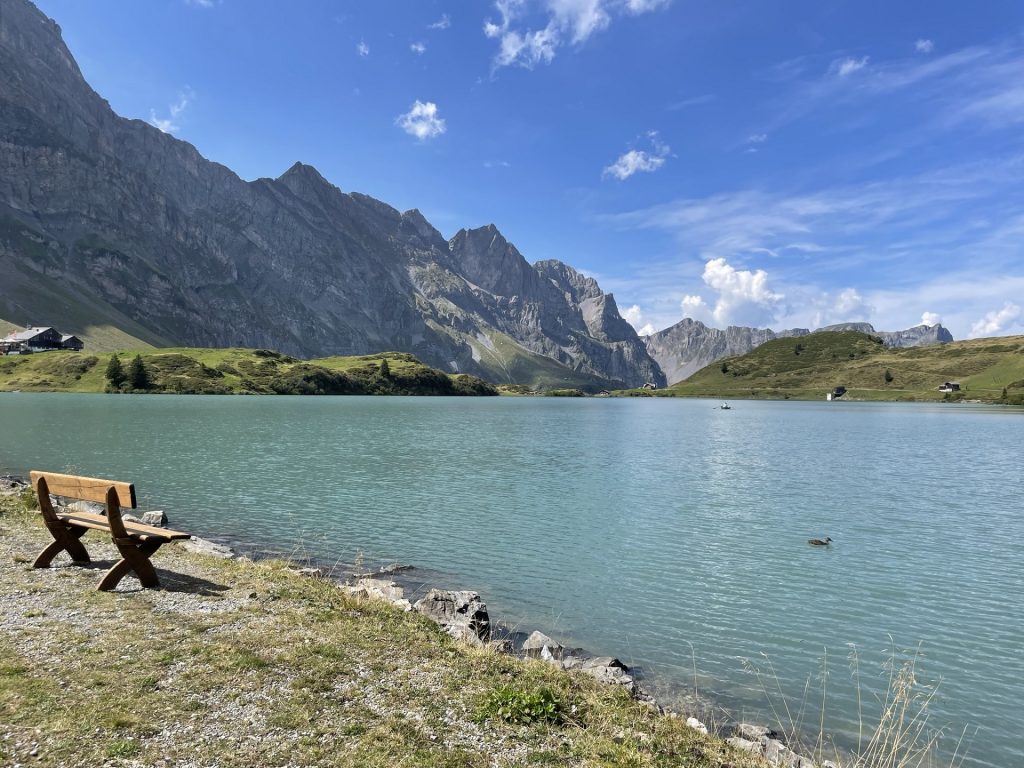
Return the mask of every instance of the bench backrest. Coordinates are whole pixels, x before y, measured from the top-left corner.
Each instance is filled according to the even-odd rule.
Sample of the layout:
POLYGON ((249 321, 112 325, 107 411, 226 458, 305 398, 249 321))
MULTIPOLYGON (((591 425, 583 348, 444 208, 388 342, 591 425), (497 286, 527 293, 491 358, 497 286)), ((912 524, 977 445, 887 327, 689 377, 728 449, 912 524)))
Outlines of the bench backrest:
POLYGON ((38 479, 45 479, 48 493, 54 495, 101 503, 107 503, 107 491, 113 487, 120 507, 137 508, 135 489, 132 483, 46 472, 31 471, 32 487, 38 487, 38 479))

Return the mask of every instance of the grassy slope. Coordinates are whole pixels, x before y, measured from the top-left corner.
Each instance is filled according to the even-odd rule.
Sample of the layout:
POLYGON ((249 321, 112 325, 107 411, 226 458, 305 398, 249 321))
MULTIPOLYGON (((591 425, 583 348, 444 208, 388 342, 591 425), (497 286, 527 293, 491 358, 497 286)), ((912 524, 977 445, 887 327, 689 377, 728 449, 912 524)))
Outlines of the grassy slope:
MULTIPOLYGON (((5 606, 0 644, 0 763, 45 766, 220 765, 421 766, 470 768, 501 765, 753 767, 765 764, 631 700, 624 690, 535 661, 525 662, 487 650, 461 646, 420 615, 347 596, 329 582, 298 576, 279 562, 218 561, 167 546, 153 557, 166 589, 109 593, 95 592, 98 570, 58 562, 58 568, 33 570, 27 561, 50 537, 14 499, 0 497, 0 600, 5 606), (490 702, 495 695, 545 692, 563 715, 555 722, 504 723, 490 702)), ((93 532, 86 537, 93 556, 107 561, 114 549, 93 532)))
POLYGON ((936 388, 946 380, 961 383, 963 398, 995 402, 1002 401, 1003 387, 1007 388, 1009 403, 1024 397, 1024 336, 969 340, 934 346, 890 350, 867 335, 854 332, 823 332, 796 339, 779 339, 766 343, 746 355, 715 362, 662 394, 733 399, 754 397, 822 399, 831 388, 840 385, 847 387, 849 399, 880 400, 948 400, 936 388), (891 373, 892 381, 886 383, 886 370, 891 373))
MULTIPOLYGON (((382 359, 387 358, 392 380, 399 393, 423 379, 441 379, 457 383, 472 381, 471 377, 446 375, 421 363, 410 355, 391 353, 353 357, 332 357, 309 361, 301 361, 267 352, 246 349, 162 348, 138 351, 155 381, 166 389, 230 394, 247 393, 269 393, 274 382, 295 371, 308 370, 342 373, 356 381, 373 381, 382 359)), ((40 391, 103 392, 106 386, 105 373, 111 354, 86 352, 51 352, 25 356, 0 357, 0 391, 40 391)), ((126 367, 135 350, 120 357, 126 367)))

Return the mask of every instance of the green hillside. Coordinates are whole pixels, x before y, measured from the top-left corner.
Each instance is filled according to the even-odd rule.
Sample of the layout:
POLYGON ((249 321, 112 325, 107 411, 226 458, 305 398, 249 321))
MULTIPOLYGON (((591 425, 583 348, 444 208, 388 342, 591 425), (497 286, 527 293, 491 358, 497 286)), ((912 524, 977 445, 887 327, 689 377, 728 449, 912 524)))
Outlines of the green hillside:
MULTIPOLYGON (((407 395, 496 395, 495 387, 473 376, 444 374, 403 353, 386 353, 355 357, 332 357, 309 361, 299 360, 267 350, 187 348, 164 348, 138 351, 151 382, 148 392, 191 394, 384 394, 407 395), (388 370, 382 374, 382 363, 386 360, 388 370)), ((36 391, 103 392, 109 387, 105 374, 112 353, 54 351, 23 356, 0 357, 0 391, 36 391)), ((118 356, 126 370, 137 353, 133 351, 118 356)))
POLYGON ((742 356, 718 361, 659 394, 730 399, 753 398, 780 399, 822 399, 835 386, 847 387, 845 399, 938 401, 959 399, 1024 404, 1024 336, 978 339, 932 346, 897 349, 886 348, 877 337, 852 331, 815 333, 804 337, 775 339, 742 356), (947 381, 960 383, 962 392, 946 395, 938 392, 938 386, 947 381))

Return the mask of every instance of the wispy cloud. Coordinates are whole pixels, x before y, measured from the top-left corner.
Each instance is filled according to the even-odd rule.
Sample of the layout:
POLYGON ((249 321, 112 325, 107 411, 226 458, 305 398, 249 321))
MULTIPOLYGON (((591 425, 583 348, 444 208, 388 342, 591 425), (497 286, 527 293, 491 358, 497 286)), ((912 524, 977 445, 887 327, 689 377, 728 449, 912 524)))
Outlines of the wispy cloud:
POLYGON ((364 41, 360 41, 356 46, 356 50, 357 54, 361 57, 367 57, 370 53, 370 48, 368 44, 364 41))
POLYGON ((178 95, 177 100, 168 106, 168 117, 164 118, 159 117, 155 109, 151 109, 149 123, 165 133, 175 133, 180 130, 179 120, 194 99, 195 95, 193 90, 186 86, 178 95))
POLYGON ((415 42, 410 45, 410 50, 418 55, 423 55, 426 51, 426 44, 422 42, 415 42))
POLYGON ((217 0, 185 0, 186 5, 199 8, 206 9, 213 8, 217 4, 217 0))
POLYGON ((603 177, 611 176, 622 181, 640 172, 650 173, 656 171, 664 165, 671 151, 669 146, 662 142, 657 131, 649 131, 642 139, 645 149, 631 149, 624 153, 612 164, 604 168, 602 173, 603 177))
POLYGON ((677 111, 686 109, 691 107, 698 106, 712 102, 716 98, 711 94, 702 94, 702 95, 691 97, 670 103, 665 108, 670 111, 677 111))
POLYGON ((869 60, 869 56, 864 56, 859 59, 849 57, 833 62, 830 71, 841 77, 846 77, 865 68, 868 64, 869 60))
POLYGON ((565 45, 580 46, 596 33, 609 27, 615 16, 623 13, 638 15, 667 7, 672 0, 545 0, 546 23, 539 27, 519 26, 527 11, 526 0, 497 0, 493 3, 498 16, 485 19, 483 30, 486 37, 498 40, 499 46, 493 61, 494 69, 515 64, 531 70, 540 63, 551 63, 559 48, 565 45))
POLYGON ((396 118, 396 124, 409 135, 413 136, 422 142, 434 138, 446 132, 446 121, 438 116, 438 106, 432 102, 422 102, 416 100, 409 111, 396 118))
POLYGON ((511 165, 511 163, 505 160, 488 160, 483 163, 483 166, 488 169, 499 168, 509 168, 511 165))
POLYGON ((934 49, 934 42, 929 39, 918 39, 915 43, 915 50, 920 53, 931 53, 934 49))
POLYGON ((442 14, 441 18, 437 21, 428 25, 426 29, 435 30, 447 30, 451 25, 451 21, 448 14, 442 14))

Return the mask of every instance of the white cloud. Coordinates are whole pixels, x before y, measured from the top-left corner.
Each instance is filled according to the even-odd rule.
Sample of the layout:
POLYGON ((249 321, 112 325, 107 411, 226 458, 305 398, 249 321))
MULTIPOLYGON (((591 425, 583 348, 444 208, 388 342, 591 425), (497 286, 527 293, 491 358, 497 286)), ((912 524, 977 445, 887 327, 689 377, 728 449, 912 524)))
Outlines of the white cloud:
POLYGON ((942 319, 940 315, 934 312, 924 311, 921 317, 921 324, 929 326, 933 326, 941 323, 942 319))
POLYGON ((757 133, 749 136, 747 140, 748 144, 760 144, 766 142, 768 137, 766 133, 757 133))
POLYGON ((1016 321, 1022 317, 1022 310, 1020 306, 1010 302, 1006 302, 1002 309, 991 311, 972 325, 970 333, 970 338, 986 337, 996 335, 1018 324, 1016 321))
POLYGON ((186 0, 186 5, 199 8, 208 9, 213 7, 217 4, 212 0, 186 0))
POLYGON ((672 0, 627 0, 626 5, 629 12, 635 14, 640 14, 668 6, 672 0))
MULTIPOLYGON (((815 328, 841 323, 856 322, 868 322, 874 313, 874 307, 854 288, 844 288, 834 295, 827 292, 821 292, 819 296, 814 295, 815 289, 805 290, 806 295, 801 300, 801 304, 810 307, 816 307, 809 324, 815 328)), ((808 316, 804 312, 803 317, 808 316)))
POLYGON ((657 131, 650 131, 643 137, 643 141, 650 146, 645 150, 632 149, 623 154, 612 164, 603 169, 602 176, 612 176, 621 181, 626 179, 639 172, 654 172, 663 166, 671 151, 669 147, 661 141, 657 131))
POLYGON ((834 61, 830 69, 830 71, 841 77, 846 77, 866 67, 869 60, 869 56, 865 56, 859 59, 848 57, 844 59, 834 61))
POLYGON ((441 18, 437 21, 431 24, 429 24, 427 28, 433 30, 447 30, 451 25, 449 14, 442 14, 441 18))
POLYGON ((359 56, 364 57, 368 56, 370 52, 370 48, 365 41, 360 41, 356 47, 356 51, 359 56))
POLYGON ((548 21, 541 29, 515 29, 512 24, 525 15, 525 0, 496 0, 494 5, 499 15, 498 20, 486 19, 482 28, 486 37, 499 40, 499 48, 493 62, 495 68, 517 64, 528 69, 552 61, 558 48, 565 44, 580 46, 594 34, 609 27, 615 15, 624 13, 638 15, 666 7, 671 0, 545 0, 548 21))
POLYGON ((195 95, 191 88, 187 87, 180 92, 176 101, 168 106, 169 117, 165 118, 158 117, 155 109, 150 109, 150 124, 157 128, 165 133, 174 133, 180 130, 179 119, 194 99, 195 95))
POLYGON ((915 43, 915 50, 920 53, 931 53, 934 49, 934 42, 929 39, 918 39, 915 43))
POLYGON ((764 270, 738 270, 728 264, 724 258, 715 258, 706 262, 702 278, 707 286, 719 294, 711 315, 720 325, 737 324, 760 326, 766 325, 774 319, 777 307, 784 297, 768 288, 768 273, 764 270))
POLYGON ((648 323, 641 325, 642 321, 642 312, 640 306, 635 304, 620 312, 622 318, 631 324, 640 336, 648 336, 653 334, 657 331, 652 324, 648 323))
POLYGON ((418 55, 422 55, 426 51, 426 47, 425 43, 421 42, 415 42, 410 45, 410 50, 418 55))
POLYGON ((689 317, 694 319, 698 319, 702 316, 706 316, 708 312, 708 306, 701 295, 685 295, 679 304, 682 311, 683 317, 689 317))
POLYGON ((439 136, 446 132, 446 124, 444 119, 438 117, 438 106, 432 102, 422 102, 416 100, 410 110, 396 118, 396 124, 409 134, 422 141, 439 136))
POLYGON ((483 163, 484 167, 489 169, 496 168, 507 168, 511 166, 510 162, 503 160, 488 160, 483 163))

